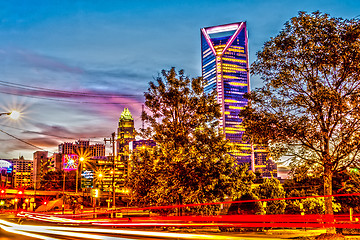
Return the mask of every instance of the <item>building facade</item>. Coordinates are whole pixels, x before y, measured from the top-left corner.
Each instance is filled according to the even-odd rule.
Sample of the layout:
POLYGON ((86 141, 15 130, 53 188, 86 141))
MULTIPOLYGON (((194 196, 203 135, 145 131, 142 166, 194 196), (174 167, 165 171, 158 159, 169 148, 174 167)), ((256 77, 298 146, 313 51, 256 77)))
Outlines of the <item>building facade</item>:
POLYGON ((207 82, 205 86, 205 92, 209 93, 215 91, 217 92, 217 100, 221 107, 220 129, 224 134, 226 138, 235 145, 237 150, 232 151, 231 154, 241 163, 248 163, 253 165, 251 154, 251 145, 242 141, 242 136, 244 132, 244 127, 239 116, 240 111, 248 104, 248 100, 244 98, 244 94, 250 91, 249 65, 248 48, 248 40, 246 26, 246 22, 239 22, 225 25, 202 28, 201 33, 202 75, 207 82))
POLYGON ((234 144, 236 149, 230 153, 236 158, 239 163, 248 163, 251 170, 260 172, 263 177, 277 176, 277 165, 269 157, 269 153, 264 147, 258 146, 253 146, 247 142, 243 141, 242 136, 245 130, 243 123, 239 115, 240 111, 248 104, 248 100, 243 95, 250 92, 249 59, 247 30, 245 21, 224 25, 202 28, 201 33, 202 75, 207 82, 205 86, 205 92, 210 93, 216 90, 217 96, 217 101, 221 107, 220 129, 228 140, 234 144))
POLYGON ((41 180, 43 175, 48 171, 49 164, 48 153, 47 151, 37 151, 33 153, 33 177, 34 187, 37 189, 39 189, 41 180))
POLYGON ((33 168, 33 160, 26 160, 22 158, 18 158, 20 159, 14 159, 10 160, 13 166, 13 176, 12 174, 13 182, 12 180, 13 186, 11 187, 18 188, 32 188, 34 187, 33 182, 34 177, 33 176, 34 173, 33 168))
POLYGON ((0 186, 3 187, 10 187, 14 184, 12 184, 13 180, 12 176, 13 172, 13 165, 11 161, 12 160, 0 159, 0 186))
POLYGON ((128 108, 124 108, 119 120, 116 143, 117 141, 117 151, 116 162, 117 168, 115 174, 119 176, 116 184, 120 189, 125 187, 125 180, 128 173, 128 163, 129 159, 128 148, 130 142, 135 140, 135 134, 134 121, 132 116, 128 108))

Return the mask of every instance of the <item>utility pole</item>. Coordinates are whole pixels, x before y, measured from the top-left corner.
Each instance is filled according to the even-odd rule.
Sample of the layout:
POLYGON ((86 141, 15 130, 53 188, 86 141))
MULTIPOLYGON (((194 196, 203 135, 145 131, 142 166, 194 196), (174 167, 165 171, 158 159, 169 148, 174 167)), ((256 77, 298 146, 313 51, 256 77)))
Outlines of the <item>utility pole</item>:
POLYGON ((142 128, 144 131, 144 121, 143 117, 144 111, 144 105, 142 105, 142 112, 141 116, 142 120, 142 128))
POLYGON ((109 141, 112 145, 113 160, 112 165, 112 195, 113 201, 112 207, 114 211, 116 207, 115 201, 116 203, 115 186, 115 160, 116 156, 115 147, 115 132, 113 132, 112 135, 113 136, 109 139, 104 138, 105 143, 109 141))

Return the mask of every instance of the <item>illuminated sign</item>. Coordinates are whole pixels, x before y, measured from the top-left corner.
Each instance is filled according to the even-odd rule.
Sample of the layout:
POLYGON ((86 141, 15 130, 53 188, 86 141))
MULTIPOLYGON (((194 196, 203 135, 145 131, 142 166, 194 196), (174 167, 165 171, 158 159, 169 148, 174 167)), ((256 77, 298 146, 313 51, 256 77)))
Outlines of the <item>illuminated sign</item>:
POLYGON ((63 167, 64 170, 67 171, 77 170, 79 161, 79 156, 75 154, 65 154, 62 159, 63 167))
POLYGON ((95 171, 91 171, 87 170, 85 171, 83 171, 81 175, 86 179, 88 179, 93 178, 94 172, 95 171))
POLYGON ((13 169, 12 167, 12 163, 11 163, 8 161, 4 160, 0 160, 0 170, 5 169, 6 169, 7 174, 8 173, 11 173, 13 169))
POLYGON ((81 178, 81 188, 91 188, 93 187, 94 171, 90 170, 85 170, 87 171, 82 171, 81 178))
POLYGON ((12 164, 9 162, 4 160, 0 160, 0 168, 2 168, 6 169, 11 168, 12 164))

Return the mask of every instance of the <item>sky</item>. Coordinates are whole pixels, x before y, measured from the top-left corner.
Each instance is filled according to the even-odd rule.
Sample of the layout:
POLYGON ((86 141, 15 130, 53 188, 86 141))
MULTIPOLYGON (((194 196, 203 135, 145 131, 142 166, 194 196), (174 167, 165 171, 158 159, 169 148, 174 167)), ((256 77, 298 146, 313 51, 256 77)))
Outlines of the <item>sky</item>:
MULTIPOLYGON (((191 77, 201 76, 200 28, 236 22, 246 21, 249 38, 250 63, 256 59, 256 52, 261 50, 264 43, 279 33, 286 22, 300 11, 312 12, 318 10, 334 17, 351 18, 360 16, 360 0, 321 1, 313 0, 294 1, 256 0, 188 1, 165 1, 151 0, 147 1, 97 0, 27 0, 17 1, 0 0, 0 112, 8 112, 14 109, 21 111, 21 119, 12 122, 6 115, 0 116, 0 159, 17 158, 21 156, 32 160, 34 151, 41 150, 49 151, 49 155, 58 150, 58 145, 63 142, 73 142, 80 139, 88 140, 92 143, 104 143, 103 138, 108 138, 116 131, 120 114, 127 106, 134 117, 136 129, 141 126, 141 107, 144 101, 143 95, 151 81, 164 69, 168 70, 172 67, 183 70, 191 77)), ((251 88, 261 87, 263 82, 257 77, 251 77, 251 88)))

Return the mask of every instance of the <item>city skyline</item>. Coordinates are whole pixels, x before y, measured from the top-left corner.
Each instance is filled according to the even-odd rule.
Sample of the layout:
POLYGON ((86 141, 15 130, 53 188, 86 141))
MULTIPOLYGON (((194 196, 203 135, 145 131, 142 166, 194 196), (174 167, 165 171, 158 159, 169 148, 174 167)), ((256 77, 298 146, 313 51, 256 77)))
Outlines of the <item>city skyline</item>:
MULTIPOLYGON (((201 76, 201 55, 199 31, 203 27, 246 21, 249 38, 249 51, 250 65, 255 59, 255 55, 262 47, 264 42, 277 34, 283 27, 284 23, 301 11, 311 12, 318 10, 329 14, 334 17, 353 18, 360 14, 360 4, 356 1, 305 1, 289 4, 285 1, 224 1, 220 3, 215 1, 205 1, 173 3, 160 1, 141 1, 136 3, 117 1, 109 1, 101 4, 97 1, 64 1, 61 5, 42 1, 18 4, 7 2, 0 3, 1 10, 0 33, 0 89, 1 111, 6 112, 15 109, 22 111, 22 118, 18 121, 10 121, 5 116, 1 116, 0 129, 3 131, 0 136, 0 159, 10 159, 23 156, 27 159, 32 159, 32 154, 39 149, 18 140, 22 140, 50 152, 55 152, 60 143, 89 138, 93 143, 99 142, 103 143, 103 138, 108 137, 115 131, 122 111, 128 107, 134 118, 136 129, 141 126, 140 116, 143 99, 143 93, 147 90, 148 84, 162 70, 174 66, 178 69, 184 69, 186 73, 192 77, 201 76)), ((251 88, 261 86, 261 79, 250 77, 251 88)))

